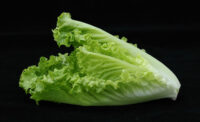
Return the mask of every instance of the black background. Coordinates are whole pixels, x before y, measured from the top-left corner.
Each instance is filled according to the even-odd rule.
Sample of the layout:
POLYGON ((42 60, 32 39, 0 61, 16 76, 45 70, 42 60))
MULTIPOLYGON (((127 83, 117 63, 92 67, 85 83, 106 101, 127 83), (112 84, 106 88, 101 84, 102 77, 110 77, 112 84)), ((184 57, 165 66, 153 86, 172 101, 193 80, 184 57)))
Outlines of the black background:
POLYGON ((89 121, 176 121, 200 121, 200 104, 199 93, 200 86, 199 73, 199 63, 200 59, 199 50, 200 19, 198 5, 197 3, 180 2, 164 3, 166 2, 155 3, 138 0, 132 1, 105 1, 85 0, 81 2, 65 0, 66 1, 57 1, 37 2, 33 1, 21 2, 15 2, 9 1, 5 3, 1 4, 0 10, 1 14, 0 21, 0 75, 1 73, 0 82, 0 121, 89 121), (19 78, 22 70, 30 65, 36 64, 41 56, 46 56, 55 55, 59 52, 63 53, 71 50, 64 47, 59 48, 53 40, 51 29, 55 28, 57 19, 60 13, 65 11, 72 13, 72 18, 92 24, 105 30, 115 35, 126 36, 131 43, 137 43, 140 48, 144 48, 147 52, 166 64, 178 77, 182 85, 176 102, 168 99, 157 100, 133 105, 109 107, 83 107, 64 104, 60 104, 42 101, 38 107, 34 101, 29 99, 22 89, 18 87, 19 78))

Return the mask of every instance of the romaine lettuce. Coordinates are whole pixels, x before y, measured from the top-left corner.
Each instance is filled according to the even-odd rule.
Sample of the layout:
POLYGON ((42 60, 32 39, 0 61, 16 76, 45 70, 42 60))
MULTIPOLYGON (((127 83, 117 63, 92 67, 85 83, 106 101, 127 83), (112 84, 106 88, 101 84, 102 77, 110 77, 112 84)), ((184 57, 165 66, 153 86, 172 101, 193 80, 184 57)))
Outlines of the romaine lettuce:
POLYGON ((58 54, 58 56, 50 56, 50 58, 41 57, 38 66, 31 66, 24 70, 21 75, 19 84, 27 93, 31 94, 31 99, 33 99, 37 102, 41 100, 72 104, 86 106, 120 105, 131 104, 157 99, 168 98, 176 99, 180 86, 179 82, 175 75, 165 66, 160 62, 133 44, 127 43, 127 39, 123 36, 121 39, 106 32, 101 29, 85 23, 71 19, 70 13, 62 13, 58 18, 57 26, 53 31, 53 35, 55 40, 59 46, 63 45, 67 47, 74 46, 74 51, 70 54, 58 54))

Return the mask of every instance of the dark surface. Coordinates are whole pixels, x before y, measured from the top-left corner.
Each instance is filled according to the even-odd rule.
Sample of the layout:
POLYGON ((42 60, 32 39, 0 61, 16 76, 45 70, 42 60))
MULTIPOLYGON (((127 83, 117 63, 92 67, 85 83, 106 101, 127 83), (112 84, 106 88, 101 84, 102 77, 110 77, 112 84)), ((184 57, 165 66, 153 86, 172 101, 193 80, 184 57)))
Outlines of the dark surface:
POLYGON ((25 3, 25 6, 19 3, 5 4, 5 9, 1 8, 4 13, 2 14, 0 34, 0 50, 1 54, 0 59, 0 72, 1 76, 0 95, 0 121, 88 121, 167 121, 200 121, 200 104, 199 93, 200 85, 199 74, 200 50, 199 45, 200 19, 196 6, 185 3, 183 7, 182 4, 173 5, 165 7, 160 5, 159 6, 143 2, 123 3, 118 2, 112 3, 86 1, 79 4, 67 1, 59 3, 54 2, 50 3, 25 3), (29 97, 18 85, 20 75, 23 69, 31 65, 36 64, 41 56, 46 56, 55 55, 59 52, 63 53, 71 51, 64 47, 59 48, 53 40, 51 29, 55 27, 57 17, 62 11, 67 11, 71 12, 73 18, 89 23, 104 29, 113 34, 127 37, 129 42, 138 44, 140 48, 144 48, 147 52, 166 64, 177 76, 182 86, 176 102, 169 99, 156 100, 149 102, 132 105, 107 107, 83 107, 64 104, 60 104, 42 101, 38 107, 34 101, 29 99, 29 97))

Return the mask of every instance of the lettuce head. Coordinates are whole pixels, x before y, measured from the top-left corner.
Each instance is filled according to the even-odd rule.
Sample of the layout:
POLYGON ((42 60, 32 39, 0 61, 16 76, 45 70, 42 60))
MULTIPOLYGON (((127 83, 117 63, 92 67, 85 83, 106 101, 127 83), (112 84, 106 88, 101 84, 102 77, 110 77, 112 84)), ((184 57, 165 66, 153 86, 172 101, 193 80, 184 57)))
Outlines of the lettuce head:
POLYGON ((58 17, 57 26, 53 31, 53 36, 59 47, 62 45, 68 47, 73 46, 74 50, 69 54, 59 54, 56 56, 50 56, 49 59, 41 57, 38 65, 34 65, 29 67, 22 72, 20 79, 19 86, 25 90, 25 92, 31 94, 30 98, 35 100, 37 103, 41 100, 85 106, 95 106, 120 105, 133 104, 163 98, 171 98, 175 100, 178 94, 180 84, 176 76, 162 63, 148 54, 143 50, 137 48, 137 46, 127 42, 125 37, 120 38, 112 35, 97 27, 72 19, 69 13, 63 13, 58 17))

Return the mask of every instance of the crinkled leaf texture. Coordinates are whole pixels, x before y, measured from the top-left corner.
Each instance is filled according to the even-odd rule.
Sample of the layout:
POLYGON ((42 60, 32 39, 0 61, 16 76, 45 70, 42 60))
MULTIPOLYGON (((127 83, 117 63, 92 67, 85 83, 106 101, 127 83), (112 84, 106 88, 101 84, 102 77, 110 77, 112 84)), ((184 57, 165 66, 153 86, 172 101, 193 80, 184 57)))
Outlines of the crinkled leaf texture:
POLYGON ((41 57, 38 66, 31 66, 23 71, 19 84, 27 93, 31 94, 31 99, 33 99, 37 102, 41 100, 72 104, 86 106, 120 105, 132 104, 156 99, 167 98, 176 99, 180 87, 180 83, 174 74, 165 66, 160 62, 139 48, 135 45, 128 43, 126 37, 119 38, 118 36, 114 36, 100 29, 88 24, 71 19, 70 13, 62 13, 58 18, 57 26, 53 31, 54 38, 59 46, 63 45, 67 47, 73 46, 74 50, 70 55, 66 54, 60 54, 57 56, 50 56, 50 58, 41 57))

